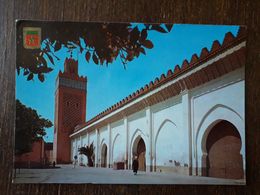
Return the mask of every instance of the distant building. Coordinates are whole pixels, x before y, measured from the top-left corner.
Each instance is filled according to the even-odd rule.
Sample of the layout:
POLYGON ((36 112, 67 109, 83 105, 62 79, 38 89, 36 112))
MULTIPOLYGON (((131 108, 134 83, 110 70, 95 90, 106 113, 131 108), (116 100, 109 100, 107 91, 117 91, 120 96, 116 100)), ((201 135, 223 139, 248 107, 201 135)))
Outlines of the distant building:
MULTIPOLYGON (((227 33, 222 44, 217 41, 214 42, 210 51, 203 47, 199 56, 194 54, 189 62, 185 59, 181 67, 176 66, 174 71, 170 70, 143 87, 86 122, 85 123, 86 109, 86 78, 78 76, 77 61, 66 59, 64 73, 59 73, 56 83, 55 108, 54 159, 59 163, 67 163, 73 160, 73 156, 78 154, 78 148, 93 143, 95 147, 95 167, 115 167, 123 165, 124 169, 131 169, 134 154, 138 156, 140 170, 147 171, 170 172, 177 172, 181 174, 240 179, 245 177, 245 81, 244 77, 245 69, 245 31, 241 28, 237 36, 227 33)), ((86 164, 88 160, 83 156, 81 161, 86 164)))
POLYGON ((45 155, 44 153, 45 157, 44 155, 44 161, 48 163, 52 163, 54 161, 53 154, 53 143, 49 142, 46 143, 46 141, 44 145, 44 149, 45 155))
POLYGON ((39 168, 45 166, 49 164, 53 161, 52 150, 53 152, 53 143, 47 143, 42 139, 40 139, 34 142, 33 142, 31 151, 30 152, 15 156, 15 166, 18 167, 23 168, 21 167, 32 168, 39 168))

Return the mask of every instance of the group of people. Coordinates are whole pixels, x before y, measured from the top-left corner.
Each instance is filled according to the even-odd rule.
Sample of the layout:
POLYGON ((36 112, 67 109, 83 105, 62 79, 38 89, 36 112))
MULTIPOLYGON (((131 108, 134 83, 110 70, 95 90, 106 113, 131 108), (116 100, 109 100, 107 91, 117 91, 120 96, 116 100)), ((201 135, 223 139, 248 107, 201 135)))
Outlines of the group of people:
MULTIPOLYGON (((139 157, 135 156, 133 161, 132 164, 132 168, 135 176, 136 175, 137 175, 138 168, 139 168, 138 158, 139 157)), ((77 155, 74 156, 73 168, 75 168, 75 167, 77 163, 77 159, 78 159, 77 155)))

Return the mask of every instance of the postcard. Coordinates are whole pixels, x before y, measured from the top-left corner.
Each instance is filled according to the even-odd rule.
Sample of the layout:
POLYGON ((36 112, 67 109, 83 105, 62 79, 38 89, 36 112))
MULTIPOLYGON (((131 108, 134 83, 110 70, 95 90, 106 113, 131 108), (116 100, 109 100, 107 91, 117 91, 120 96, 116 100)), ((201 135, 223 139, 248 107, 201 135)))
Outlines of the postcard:
POLYGON ((246 28, 242 26, 182 24, 83 22, 28 21, 21 20, 16 23, 16 46, 17 50, 16 63, 16 117, 13 183, 86 183, 109 184, 179 184, 246 185, 245 120, 245 72, 246 28))

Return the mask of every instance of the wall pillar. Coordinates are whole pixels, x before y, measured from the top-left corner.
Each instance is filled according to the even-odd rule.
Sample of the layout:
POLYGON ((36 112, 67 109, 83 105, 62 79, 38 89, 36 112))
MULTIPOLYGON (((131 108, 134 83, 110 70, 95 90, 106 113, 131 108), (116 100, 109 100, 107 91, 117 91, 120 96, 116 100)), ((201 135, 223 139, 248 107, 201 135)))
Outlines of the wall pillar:
MULTIPOLYGON (((71 138, 71 157, 70 158, 72 163, 73 159, 75 146, 74 142, 74 138, 71 138)), ((53 160, 54 160, 54 159, 53 158, 53 160)))
POLYGON ((201 166, 200 171, 197 167, 198 171, 198 174, 201 176, 208 176, 208 171, 207 166, 208 168, 207 164, 208 154, 203 154, 202 157, 202 168, 201 166))
POLYGON ((154 154, 153 156, 154 151, 153 153, 154 150, 153 145, 154 147, 153 141, 153 137, 152 120, 152 115, 150 107, 147 107, 146 110, 146 123, 148 135, 148 142, 149 146, 148 144, 146 151, 147 149, 146 162, 146 171, 152 172, 153 170, 153 160, 154 154))
POLYGON ((90 143, 90 139, 89 132, 87 132, 87 145, 88 147, 90 143))
MULTIPOLYGON (((183 115, 183 122, 182 127, 183 125, 184 139, 184 144, 187 144, 188 148, 187 151, 184 151, 184 155, 188 157, 184 160, 188 162, 184 162, 187 166, 187 173, 190 175, 192 175, 192 157, 192 138, 191 119, 191 111, 190 100, 190 96, 189 91, 185 89, 186 90, 182 91, 182 97, 183 115)), ((183 147, 184 149, 186 148, 184 147, 183 147)))
POLYGON ((129 151, 128 153, 129 138, 129 131, 127 118, 125 115, 124 120, 124 129, 126 133, 126 138, 125 153, 125 158, 124 169, 128 169, 128 159, 129 161, 128 155, 129 151))
MULTIPOLYGON (((75 139, 76 144, 75 142, 75 153, 73 157, 73 162, 75 160, 74 157, 76 155, 77 155, 79 159, 78 151, 79 143, 79 139, 77 136, 75 139)), ((78 164, 78 159, 77 162, 78 164)))
MULTIPOLYGON (((197 156, 197 149, 196 136, 194 128, 192 124, 192 121, 191 123, 191 143, 192 147, 191 148, 192 168, 192 175, 198 175, 198 164, 197 159, 198 161, 197 156)), ((190 101, 190 120, 193 121, 194 119, 194 117, 192 113, 194 113, 193 108, 193 99, 191 96, 190 101)))
POLYGON ((95 167, 98 167, 99 161, 99 151, 98 153, 99 149, 99 130, 97 129, 95 129, 96 142, 95 153, 95 167))
MULTIPOLYGON (((77 155, 79 156, 78 160, 78 164, 82 163, 83 162, 82 157, 82 155, 77 155)), ((81 148, 83 146, 82 141, 82 137, 80 134, 80 143, 79 147, 81 148)), ((79 154, 78 150, 77 153, 78 154, 79 154)))
MULTIPOLYGON (((90 139, 89 132, 87 132, 86 135, 87 139, 86 137, 87 140, 85 141, 87 141, 86 146, 89 146, 90 144, 90 139)), ((87 160, 87 166, 88 164, 88 158, 87 160)))
POLYGON ((128 130, 128 141, 129 141, 127 146, 128 150, 128 169, 132 169, 131 165, 132 163, 131 153, 132 151, 131 144, 129 138, 129 128, 128 130))
POLYGON ((112 145, 111 141, 112 143, 111 138, 111 126, 109 123, 107 126, 109 136, 108 134, 108 163, 107 164, 108 168, 110 168, 112 163, 110 162, 112 161, 111 156, 112 148, 111 143, 112 145))

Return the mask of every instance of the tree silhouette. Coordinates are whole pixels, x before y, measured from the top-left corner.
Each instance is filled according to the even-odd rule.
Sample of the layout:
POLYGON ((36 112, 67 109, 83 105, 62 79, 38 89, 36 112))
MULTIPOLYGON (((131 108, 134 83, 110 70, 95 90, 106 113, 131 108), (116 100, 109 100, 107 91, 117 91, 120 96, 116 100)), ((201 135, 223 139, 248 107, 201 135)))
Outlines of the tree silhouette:
POLYGON ((162 33, 167 33, 171 31, 173 25, 167 24, 142 24, 120 23, 88 23, 60 22, 45 22, 21 21, 17 23, 17 71, 20 75, 20 70, 23 69, 23 75, 27 76, 27 80, 32 80, 34 75, 38 75, 38 79, 42 82, 44 81, 44 74, 51 72, 54 68, 47 65, 50 64, 55 65, 54 59, 60 60, 56 54, 60 49, 64 49, 71 53, 76 50, 79 54, 84 55, 87 62, 93 61, 97 65, 108 65, 115 61, 119 57, 125 69, 126 68, 126 64, 131 61, 140 56, 140 54, 145 55, 146 53, 146 49, 153 49, 153 42, 147 38, 150 31, 156 31, 162 33), (41 32, 42 46, 38 49, 26 49, 23 45, 23 27, 41 27, 41 32))
POLYGON ((88 165, 89 167, 93 167, 94 165, 93 160, 94 162, 94 157, 95 153, 94 152, 95 148, 93 142, 88 146, 79 148, 78 150, 79 154, 82 154, 86 156, 88 160, 88 165))
POLYGON ((45 128, 48 128, 54 125, 52 123, 50 120, 43 118, 39 115, 38 115, 37 111, 31 108, 24 105, 18 100, 16 100, 16 118, 15 139, 15 154, 22 154, 28 152, 30 152, 32 148, 32 143, 37 140, 42 139, 43 136, 46 135, 45 128))

